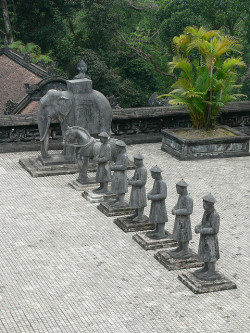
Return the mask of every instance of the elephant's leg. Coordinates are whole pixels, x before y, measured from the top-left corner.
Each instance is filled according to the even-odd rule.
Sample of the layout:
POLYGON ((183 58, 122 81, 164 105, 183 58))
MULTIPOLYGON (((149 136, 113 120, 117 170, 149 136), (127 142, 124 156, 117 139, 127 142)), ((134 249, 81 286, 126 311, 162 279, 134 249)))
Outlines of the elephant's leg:
POLYGON ((86 183, 88 178, 87 173, 88 169, 89 157, 87 156, 81 156, 79 159, 79 156, 77 160, 79 175, 77 179, 78 182, 82 184, 86 183))
POLYGON ((41 142, 41 154, 43 158, 47 158, 51 156, 48 154, 49 138, 49 132, 48 132, 44 140, 42 141, 41 142))

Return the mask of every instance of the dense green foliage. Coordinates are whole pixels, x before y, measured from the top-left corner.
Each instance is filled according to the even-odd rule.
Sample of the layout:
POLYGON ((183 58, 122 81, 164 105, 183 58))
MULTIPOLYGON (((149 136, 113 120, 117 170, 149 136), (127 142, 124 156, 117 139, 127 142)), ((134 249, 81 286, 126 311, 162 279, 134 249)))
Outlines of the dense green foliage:
MULTIPOLYGON (((40 52, 47 60, 51 58, 57 63, 58 73, 63 74, 71 79, 76 73, 76 63, 82 58, 88 63, 89 73, 93 81, 94 88, 101 91, 108 96, 114 95, 119 97, 120 106, 145 106, 150 95, 155 91, 161 94, 168 91, 176 78, 169 74, 168 63, 173 56, 172 43, 173 37, 180 34, 186 26, 193 25, 204 26, 209 29, 221 29, 228 34, 240 37, 244 46, 244 60, 248 63, 249 53, 249 6, 247 0, 213 0, 209 1, 205 0, 51 0, 47 1, 35 0, 7 0, 14 41, 22 41, 22 45, 40 45, 33 58, 37 59, 40 52)), ((0 20, 0 44, 3 44, 4 36, 4 23, 1 15, 0 20)), ((247 79, 242 90, 247 91, 247 79)), ((244 69, 241 74, 245 75, 244 69)))
POLYGON ((234 88, 238 88, 235 84, 237 77, 237 69, 246 66, 241 57, 235 57, 228 55, 236 52, 240 54, 240 49, 243 47, 238 43, 237 39, 227 36, 216 30, 207 31, 203 28, 187 27, 182 35, 173 39, 176 54, 173 59, 169 64, 172 71, 178 71, 178 79, 173 86, 174 90, 167 95, 172 98, 169 104, 182 104, 188 107, 194 128, 204 128, 208 129, 216 125, 216 119, 222 106, 229 102, 241 97, 241 95, 233 93, 234 88))

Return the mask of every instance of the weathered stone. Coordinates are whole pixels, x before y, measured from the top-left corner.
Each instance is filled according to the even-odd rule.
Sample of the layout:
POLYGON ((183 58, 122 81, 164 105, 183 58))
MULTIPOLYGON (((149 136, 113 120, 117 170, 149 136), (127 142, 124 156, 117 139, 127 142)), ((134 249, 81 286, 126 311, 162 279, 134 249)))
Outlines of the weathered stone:
POLYGON ((146 235, 154 239, 158 239, 165 238, 165 229, 164 231, 165 223, 168 219, 166 208, 165 200, 167 196, 167 185, 163 180, 161 174, 162 170, 156 165, 150 169, 152 178, 154 179, 153 189, 147 194, 147 199, 151 201, 151 205, 149 217, 150 221, 155 224, 155 229, 146 235))
MULTIPOLYGON (((23 158, 19 160, 19 164, 33 177, 53 176, 56 175, 74 174, 78 172, 78 168, 77 164, 68 163, 64 164, 48 165, 44 165, 39 161, 37 157, 31 157, 29 158, 23 158)), ((88 172, 96 172, 97 168, 96 162, 92 160, 90 160, 88 164, 88 172)), ((128 170, 134 169, 134 165, 133 162, 129 161, 128 170)))
POLYGON ((194 273, 198 279, 203 280, 215 280, 218 278, 218 274, 215 269, 216 262, 220 258, 218 237, 217 235, 219 231, 220 223, 220 217, 216 210, 214 206, 216 200, 210 192, 208 195, 203 196, 203 205, 204 211, 201 223, 195 226, 195 233, 200 234, 200 238, 198 251, 198 255, 199 261, 203 262, 204 264, 203 268, 196 271, 194 273))
POLYGON ((193 211, 193 201, 191 197, 188 193, 187 188, 188 184, 182 179, 182 180, 176 183, 176 190, 179 195, 177 203, 172 210, 172 214, 175 215, 175 221, 173 231, 173 239, 178 242, 178 247, 174 250, 169 253, 171 257, 176 258, 186 258, 189 254, 189 242, 192 238, 191 223, 190 216, 193 211))
POLYGON ((104 214, 109 217, 112 216, 120 216, 134 214, 135 212, 135 210, 127 205, 128 206, 120 207, 114 207, 107 202, 104 202, 97 206, 97 209, 101 211, 104 214))
POLYGON ((54 154, 52 155, 51 155, 47 158, 42 158, 44 157, 40 155, 39 154, 38 159, 42 164, 44 166, 62 165, 63 164, 75 164, 75 160, 73 160, 69 158, 67 160, 67 157, 61 154, 54 154))
POLYGON ((99 203, 104 201, 115 197, 115 195, 111 193, 100 193, 100 194, 93 191, 93 189, 91 190, 87 190, 82 193, 82 196, 87 200, 92 203, 99 203))
POLYGON ((140 153, 135 155, 134 156, 134 163, 136 167, 135 172, 132 178, 128 180, 128 184, 133 186, 132 187, 130 194, 130 198, 129 205, 133 208, 135 208, 136 212, 134 216, 130 218, 132 218, 133 222, 141 222, 145 221, 144 210, 144 209, 147 205, 146 190, 145 186, 147 181, 147 170, 144 165, 143 162, 143 157, 140 153))
POLYGON ((150 230, 154 229, 154 225, 153 223, 149 221, 148 217, 144 215, 144 221, 142 220, 138 222, 133 222, 133 218, 129 217, 131 216, 123 217, 115 218, 114 223, 125 232, 133 232, 137 231, 150 230))
POLYGON ((91 189, 93 189, 97 184, 95 178, 96 177, 89 177, 85 184, 82 184, 80 183, 76 180, 74 180, 68 183, 68 185, 74 188, 75 190, 80 191, 85 191, 91 189))
POLYGON ((154 256, 161 264, 169 270, 175 270, 192 268, 199 267, 203 266, 203 263, 199 262, 197 254, 195 254, 191 249, 190 252, 190 257, 186 258, 178 259, 173 258, 169 255, 168 251, 164 250, 165 251, 158 251, 154 256))
POLYGON ((183 273, 178 275, 178 279, 185 285, 193 292, 196 294, 206 293, 232 289, 236 289, 237 287, 235 283, 231 281, 221 274, 220 273, 218 277, 216 280, 210 281, 201 280, 196 277, 192 272, 186 272, 188 273, 183 273))
POLYGON ((166 234, 166 238, 158 239, 153 239, 147 236, 147 233, 139 233, 135 234, 132 238, 143 248, 146 250, 154 250, 162 248, 166 248, 173 247, 177 246, 177 242, 172 239, 172 235, 167 232, 165 232, 166 234))
MULTIPOLYGON (((128 205, 125 200, 125 195, 128 191, 127 169, 128 167, 128 157, 126 151, 126 145, 123 141, 119 140, 115 142, 116 148, 116 155, 115 162, 110 166, 110 170, 113 171, 112 179, 111 184, 111 193, 116 194, 116 198, 115 202, 111 205, 114 207, 123 207, 128 206, 128 205)), ((123 214, 121 215, 125 215, 127 214, 123 214)))
POLYGON ((32 177, 37 177, 52 176, 69 174, 73 174, 77 172, 77 165, 72 163, 68 164, 50 165, 43 165, 36 157, 30 158, 23 158, 19 160, 19 164, 27 171, 29 172, 32 177))
POLYGON ((250 136, 231 128, 224 126, 220 126, 220 127, 232 132, 233 136, 229 136, 222 138, 201 139, 197 140, 193 139, 182 139, 179 135, 175 134, 176 130, 162 130, 162 134, 163 136, 161 149, 166 152, 175 157, 181 160, 190 160, 200 158, 218 158, 227 157, 248 156, 250 155, 249 150, 249 142, 250 136))

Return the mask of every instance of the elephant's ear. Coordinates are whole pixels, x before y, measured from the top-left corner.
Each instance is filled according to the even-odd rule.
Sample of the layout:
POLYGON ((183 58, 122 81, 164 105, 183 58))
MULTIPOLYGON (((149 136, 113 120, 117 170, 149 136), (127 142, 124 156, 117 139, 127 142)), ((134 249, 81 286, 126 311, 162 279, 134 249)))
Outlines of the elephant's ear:
POLYGON ((60 96, 59 99, 59 103, 60 107, 59 109, 59 113, 64 116, 67 116, 71 110, 72 106, 72 98, 70 98, 66 96, 60 96))

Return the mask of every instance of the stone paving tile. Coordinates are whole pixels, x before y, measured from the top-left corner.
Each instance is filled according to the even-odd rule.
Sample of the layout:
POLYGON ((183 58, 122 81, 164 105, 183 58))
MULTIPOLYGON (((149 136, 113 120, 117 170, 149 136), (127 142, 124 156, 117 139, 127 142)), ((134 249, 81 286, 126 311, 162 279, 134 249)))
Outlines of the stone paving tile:
MULTIPOLYGON (((96 204, 92 204, 82 198, 81 194, 68 186, 68 182, 76 178, 75 175, 36 178, 32 178, 18 163, 19 158, 37 155, 33 152, 0 154, 0 184, 1 188, 0 205, 1 214, 0 225, 0 332, 15 333, 83 333, 167 333, 183 332, 192 333, 248 333, 250 325, 249 276, 250 271, 249 234, 250 178, 250 157, 196 161, 178 161, 160 150, 160 143, 128 146, 128 153, 131 159, 134 153, 141 152, 145 155, 145 164, 148 169, 157 163, 163 170, 163 174, 168 186, 167 208, 169 216, 167 230, 172 231, 174 219, 170 212, 177 200, 175 183, 183 177, 189 184, 189 191, 194 200, 194 212, 192 216, 192 227, 202 219, 202 196, 208 192, 212 192, 218 200, 216 207, 221 217, 221 227, 219 237, 221 257, 218 263, 218 269, 237 284, 238 289, 196 296, 177 279, 179 271, 168 271, 153 258, 154 251, 145 251, 132 240, 132 233, 123 233, 113 222, 113 218, 108 218, 96 209, 96 204)), ((190 244, 193 250, 197 251, 199 238, 195 233, 190 244)), ((151 189, 153 182, 149 175, 147 190, 151 189)), ((145 213, 149 213, 149 206, 145 213)))

